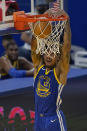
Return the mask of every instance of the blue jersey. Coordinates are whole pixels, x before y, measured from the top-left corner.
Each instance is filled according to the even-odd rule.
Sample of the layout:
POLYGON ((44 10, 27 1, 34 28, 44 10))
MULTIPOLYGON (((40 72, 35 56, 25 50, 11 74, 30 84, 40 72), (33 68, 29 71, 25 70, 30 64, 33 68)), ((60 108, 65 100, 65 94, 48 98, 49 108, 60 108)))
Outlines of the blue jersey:
POLYGON ((58 93, 59 90, 58 89, 61 83, 59 81, 56 74, 55 69, 54 67, 54 69, 47 72, 47 71, 44 65, 42 65, 39 70, 36 76, 34 84, 35 94, 35 108, 36 112, 38 112, 44 114, 50 115, 51 114, 56 114, 56 107, 57 109, 56 104, 58 95, 59 91, 58 93))

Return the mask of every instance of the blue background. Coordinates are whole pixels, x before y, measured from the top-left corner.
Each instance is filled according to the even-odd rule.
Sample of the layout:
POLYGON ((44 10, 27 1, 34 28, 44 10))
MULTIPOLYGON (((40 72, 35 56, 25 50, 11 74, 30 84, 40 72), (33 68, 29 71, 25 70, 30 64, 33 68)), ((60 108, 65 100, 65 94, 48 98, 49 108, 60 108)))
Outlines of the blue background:
POLYGON ((68 13, 70 17, 71 24, 72 38, 72 44, 79 45, 87 49, 87 0, 82 0, 84 1, 78 0, 73 1, 75 0, 68 0, 68 13))

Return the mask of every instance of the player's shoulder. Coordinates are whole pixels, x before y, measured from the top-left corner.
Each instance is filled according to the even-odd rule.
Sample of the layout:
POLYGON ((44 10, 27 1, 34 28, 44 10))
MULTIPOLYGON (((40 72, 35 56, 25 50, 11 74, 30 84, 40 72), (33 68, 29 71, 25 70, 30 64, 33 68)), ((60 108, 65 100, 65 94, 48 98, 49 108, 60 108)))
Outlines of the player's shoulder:
POLYGON ((35 79, 44 66, 44 64, 40 64, 40 65, 35 67, 34 72, 34 79, 35 79))

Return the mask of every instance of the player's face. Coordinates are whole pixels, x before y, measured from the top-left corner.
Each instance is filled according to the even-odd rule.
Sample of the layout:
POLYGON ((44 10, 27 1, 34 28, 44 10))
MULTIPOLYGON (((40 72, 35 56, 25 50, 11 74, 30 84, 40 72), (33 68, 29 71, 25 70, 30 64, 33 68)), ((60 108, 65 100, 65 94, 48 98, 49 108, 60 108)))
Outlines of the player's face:
POLYGON ((18 58, 18 49, 17 45, 10 45, 7 51, 7 55, 10 60, 13 61, 17 60, 18 58))
POLYGON ((43 58, 44 60, 45 66, 48 68, 52 68, 56 65, 57 61, 57 57, 58 56, 54 55, 54 53, 52 53, 49 55, 44 54, 43 58))

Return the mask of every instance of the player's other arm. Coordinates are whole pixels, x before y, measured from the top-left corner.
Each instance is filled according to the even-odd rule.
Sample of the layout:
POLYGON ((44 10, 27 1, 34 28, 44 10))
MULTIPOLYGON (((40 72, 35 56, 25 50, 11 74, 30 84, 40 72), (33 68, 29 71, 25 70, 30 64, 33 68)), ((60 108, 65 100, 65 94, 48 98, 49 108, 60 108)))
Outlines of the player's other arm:
POLYGON ((71 42, 71 33, 69 19, 66 24, 65 30, 64 33, 64 43, 62 49, 62 53, 60 61, 60 73, 61 71, 60 75, 60 79, 65 85, 67 80, 67 75, 69 71, 70 56, 71 42))
POLYGON ((40 54, 36 54, 37 44, 37 40, 33 35, 32 39, 31 48, 31 55, 33 63, 35 70, 36 73, 38 68, 42 63, 42 59, 40 54))
POLYGON ((67 75, 69 71, 69 67, 70 57, 71 41, 71 33, 69 21, 67 21, 67 22, 64 33, 64 43, 62 47, 60 59, 57 65, 56 70, 57 74, 59 77, 60 82, 65 85, 67 80, 67 75))
POLYGON ((31 75, 25 70, 15 70, 17 69, 13 67, 10 62, 6 57, 2 57, 4 58, 0 58, 0 65, 1 69, 11 76, 12 77, 16 78, 17 77, 25 77, 31 75))
POLYGON ((68 55, 66 54, 69 53, 70 55, 71 45, 71 34, 70 23, 68 19, 64 30, 64 42, 62 50, 64 56, 68 55), (65 52, 65 50, 66 50, 66 51, 65 52))

